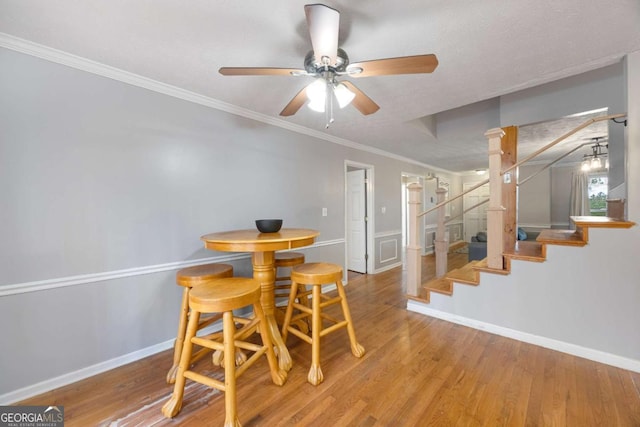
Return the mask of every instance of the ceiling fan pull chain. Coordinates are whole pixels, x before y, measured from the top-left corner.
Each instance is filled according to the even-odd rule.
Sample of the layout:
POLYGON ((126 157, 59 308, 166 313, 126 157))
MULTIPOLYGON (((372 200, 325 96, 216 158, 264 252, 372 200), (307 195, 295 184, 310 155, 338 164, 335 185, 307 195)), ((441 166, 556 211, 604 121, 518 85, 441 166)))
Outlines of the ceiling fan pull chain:
POLYGON ((333 95, 332 85, 329 79, 327 79, 326 82, 325 110, 325 114, 326 128, 328 129, 330 125, 334 121, 333 108, 334 102, 333 104, 333 99, 334 93, 333 95))

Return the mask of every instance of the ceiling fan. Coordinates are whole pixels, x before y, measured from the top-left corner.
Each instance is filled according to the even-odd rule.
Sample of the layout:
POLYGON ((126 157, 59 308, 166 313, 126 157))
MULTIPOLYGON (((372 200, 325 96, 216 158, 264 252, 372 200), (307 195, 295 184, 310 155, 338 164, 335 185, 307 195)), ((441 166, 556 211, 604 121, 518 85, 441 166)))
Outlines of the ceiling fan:
POLYGON ((351 103, 364 115, 375 113, 380 107, 352 83, 346 80, 338 81, 336 77, 352 77, 356 78, 387 75, 430 73, 439 65, 436 56, 431 54, 372 60, 350 64, 347 53, 338 46, 340 12, 323 4, 311 4, 304 7, 312 46, 312 50, 306 55, 303 69, 261 67, 221 67, 218 72, 226 76, 260 76, 273 75, 306 76, 315 77, 314 81, 298 92, 280 113, 281 117, 294 115, 309 99, 309 106, 312 110, 326 113, 327 127, 333 120, 333 107, 336 102, 341 109, 351 103))

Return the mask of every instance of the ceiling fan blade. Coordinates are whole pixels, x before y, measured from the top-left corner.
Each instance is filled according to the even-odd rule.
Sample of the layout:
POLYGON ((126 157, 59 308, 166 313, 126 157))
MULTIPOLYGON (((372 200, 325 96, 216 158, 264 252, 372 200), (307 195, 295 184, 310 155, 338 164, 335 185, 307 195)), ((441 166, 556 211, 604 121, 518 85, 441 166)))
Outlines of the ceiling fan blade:
POLYGON ((280 116, 291 116, 295 114, 305 103, 307 99, 306 92, 306 87, 297 93, 289 103, 285 107, 280 113, 280 116))
POLYGON ((370 98, 349 81, 342 81, 342 83, 351 91, 356 95, 352 102, 352 105, 359 110, 362 114, 367 115, 374 113, 379 110, 380 107, 370 98))
POLYGON ((329 57, 329 65, 334 65, 337 61, 337 56, 340 14, 337 10, 321 4, 313 4, 309 5, 305 5, 305 13, 314 54, 317 63, 323 64, 322 57, 329 57))
POLYGON ((296 73, 301 74, 299 73, 306 74, 306 71, 301 69, 279 68, 275 68, 243 67, 223 67, 219 69, 219 73, 226 76, 251 76, 274 75, 281 75, 290 76, 296 73))
POLYGON ((346 69, 350 77, 363 77, 387 75, 408 74, 430 73, 434 71, 438 64, 438 60, 435 54, 420 55, 374 60, 350 64, 346 69), (362 69, 362 73, 354 72, 358 68, 362 69))

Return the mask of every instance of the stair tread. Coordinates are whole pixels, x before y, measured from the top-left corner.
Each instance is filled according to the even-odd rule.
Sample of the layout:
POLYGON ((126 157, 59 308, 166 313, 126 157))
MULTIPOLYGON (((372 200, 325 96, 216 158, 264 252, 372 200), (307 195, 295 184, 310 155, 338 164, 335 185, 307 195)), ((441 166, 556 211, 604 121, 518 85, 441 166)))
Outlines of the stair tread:
POLYGON ((546 229, 541 231, 536 240, 541 243, 548 244, 575 246, 585 246, 586 242, 583 238, 582 233, 571 230, 546 229))
POLYGON ((571 220, 575 223, 577 227, 605 228, 629 228, 635 225, 635 222, 618 219, 609 217, 591 216, 570 216, 571 220))
POLYGON ((502 254, 512 259, 527 260, 527 261, 540 262, 544 261, 546 258, 543 249, 542 243, 530 241, 517 241, 514 248, 506 251, 502 254))
POLYGON ((479 262, 477 261, 473 261, 458 269, 453 270, 447 273, 445 277, 451 280, 462 283, 475 285, 479 284, 479 273, 472 267, 479 262))
POLYGON ((504 275, 509 275, 510 271, 509 270, 501 269, 496 269, 488 267, 487 259, 485 258, 476 263, 472 268, 478 271, 488 272, 490 273, 504 275))
POLYGON ((440 278, 434 279, 428 282, 423 286, 427 291, 436 292, 448 295, 452 295, 452 285, 450 281, 445 276, 440 278))

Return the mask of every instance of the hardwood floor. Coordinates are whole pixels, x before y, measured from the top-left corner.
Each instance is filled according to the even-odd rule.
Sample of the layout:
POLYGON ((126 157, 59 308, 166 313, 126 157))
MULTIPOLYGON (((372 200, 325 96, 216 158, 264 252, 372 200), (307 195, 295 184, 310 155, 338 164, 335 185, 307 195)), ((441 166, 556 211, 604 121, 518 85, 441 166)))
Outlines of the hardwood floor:
MULTIPOLYGON (((368 352, 359 360, 350 353, 346 330, 324 337, 321 355, 325 382, 315 388, 306 381, 311 355, 311 346, 294 337, 289 337, 288 344, 294 361, 285 386, 279 387, 271 383, 266 360, 257 363, 238 379, 238 404, 240 420, 244 426, 602 426, 640 426, 640 374, 634 373, 407 311, 401 268, 374 275, 362 275, 351 280, 346 288, 358 339, 368 352)), ((65 405, 65 426, 222 426, 224 421, 224 399, 222 393, 188 381, 182 412, 172 420, 164 419, 159 411, 173 389, 164 380, 172 359, 172 351, 166 351, 145 359, 22 402, 35 405, 65 405)), ((198 363, 202 369, 213 370, 208 357, 198 363)))

